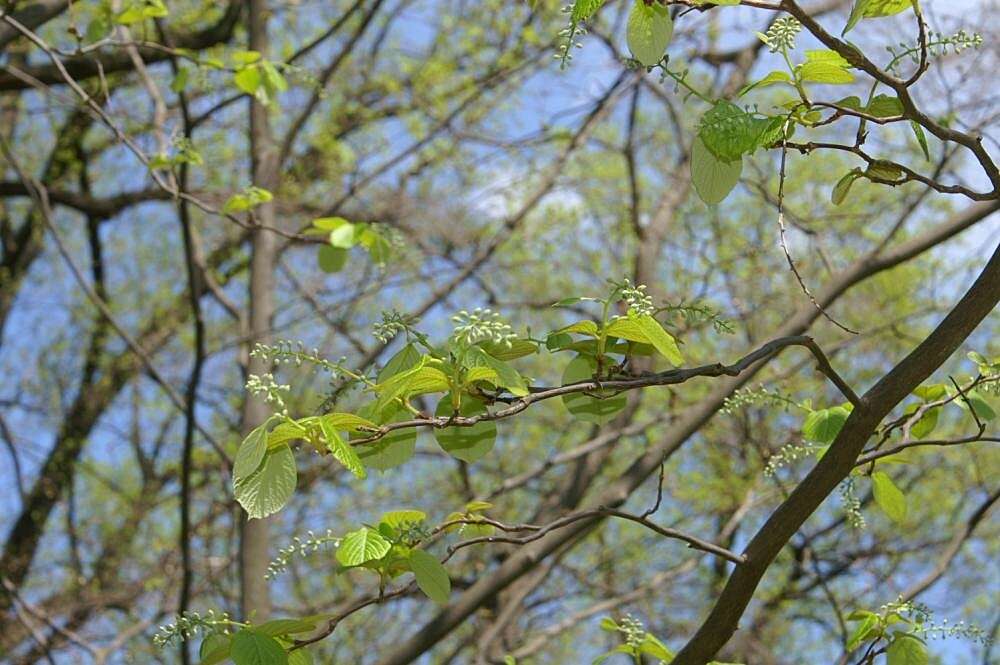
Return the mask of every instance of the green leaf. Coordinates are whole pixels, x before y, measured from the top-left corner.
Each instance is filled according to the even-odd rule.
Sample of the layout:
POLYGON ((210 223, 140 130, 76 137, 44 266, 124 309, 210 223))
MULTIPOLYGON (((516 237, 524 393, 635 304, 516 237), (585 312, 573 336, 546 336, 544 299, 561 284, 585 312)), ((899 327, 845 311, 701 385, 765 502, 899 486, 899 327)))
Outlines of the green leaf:
POLYGON ((721 99, 703 115, 699 128, 698 135, 706 148, 718 159, 727 163, 739 160, 742 155, 754 151, 759 145, 762 134, 771 126, 772 118, 758 118, 730 102, 721 99))
POLYGON ((379 383, 385 382, 393 376, 402 372, 413 368, 421 362, 422 355, 416 347, 411 343, 407 343, 394 355, 388 360, 378 375, 377 379, 379 383))
POLYGON ((884 513, 894 522, 900 524, 905 520, 906 512, 906 500, 904 495, 885 472, 877 471, 871 475, 875 501, 884 513))
POLYGON ((665 662, 670 662, 674 657, 674 653, 667 648, 661 641, 650 633, 646 633, 643 640, 639 645, 639 653, 651 656, 665 662))
POLYGON ((254 631, 273 637, 277 637, 283 635, 312 632, 316 627, 316 622, 304 619, 292 618, 279 618, 254 626, 254 631))
POLYGON ((369 256, 373 263, 379 266, 383 266, 390 260, 393 250, 393 246, 389 238, 385 235, 375 230, 372 226, 365 224, 356 235, 359 243, 368 250, 369 256))
POLYGON ((880 118, 886 118, 900 116, 903 112, 903 105, 897 97, 883 94, 879 94, 874 97, 865 110, 870 115, 880 118))
MULTIPOLYGON (((609 391, 604 391, 608 396, 604 398, 593 397, 589 394, 579 393, 566 394, 562 398, 563 404, 576 418, 590 423, 601 424, 608 422, 620 411, 625 408, 627 401, 626 395, 622 393, 616 395, 609 391)), ((585 355, 577 355, 567 366, 562 377, 562 384, 566 385, 593 380, 596 369, 596 361, 593 357, 585 355)))
MULTIPOLYGON (((925 411, 921 417, 910 427, 910 434, 917 439, 923 439, 930 435, 936 427, 938 422, 940 410, 939 408, 932 408, 925 411)), ((906 412, 911 415, 920 406, 916 405, 912 405, 906 412)))
POLYGON ((683 365, 683 359, 675 339, 665 330, 655 318, 648 314, 638 315, 630 311, 626 317, 618 318, 609 323, 605 330, 607 334, 632 341, 651 344, 655 349, 675 366, 683 365))
POLYGON ((190 74, 190 69, 185 67, 180 67, 173 79, 170 85, 170 90, 178 94, 179 94, 185 90, 190 74))
POLYGON ((273 200, 273 194, 266 189, 254 186, 251 186, 244 189, 242 193, 231 196, 223 206, 222 211, 224 213, 240 212, 249 210, 263 203, 273 200))
POLYGON ((348 252, 344 249, 335 247, 328 245, 324 245, 319 248, 317 256, 319 266, 322 271, 328 273, 334 273, 338 272, 345 266, 348 256, 348 252))
POLYGON ((938 401, 944 398, 948 393, 948 387, 943 384, 931 384, 919 386, 913 390, 913 394, 926 402, 938 401))
POLYGON ((418 524, 426 521, 427 515, 423 511, 411 509, 401 510, 391 511, 383 514, 379 521, 397 529, 406 524, 418 524))
POLYGON ((599 336, 599 330, 598 326, 594 321, 588 320, 582 320, 569 325, 552 332, 550 336, 555 335, 573 333, 582 334, 594 337, 599 336))
MULTIPOLYGON (((964 410, 968 411, 971 404, 973 411, 980 421, 988 421, 993 420, 996 416, 996 412, 979 391, 966 391, 963 397, 959 396, 951 403, 956 405, 964 410)), ((952 390, 948 390, 949 394, 957 394, 952 390)))
POLYGON ((306 647, 301 647, 288 653, 288 665, 313 665, 314 661, 311 653, 306 647))
POLYGON ((162 0, 133 0, 128 3, 124 9, 115 16, 115 21, 120 24, 125 25, 130 25, 141 21, 147 18, 156 18, 168 16, 167 8, 162 0))
POLYGON ((231 643, 231 637, 227 635, 218 633, 213 633, 206 636, 201 643, 199 650, 199 659, 200 665, 213 665, 229 658, 231 643))
POLYGON ((739 96, 743 96, 752 90, 761 87, 779 84, 784 84, 791 85, 792 79, 788 72, 781 70, 777 70, 769 73, 757 81, 746 85, 738 92, 739 96))
POLYGON ((910 125, 913 132, 924 155, 926 160, 930 161, 929 149, 927 139, 922 127, 916 122, 911 120, 910 125))
POLYGON ((335 430, 359 431, 365 428, 373 429, 377 426, 370 420, 359 415, 347 413, 330 413, 320 416, 321 420, 327 421, 335 430))
POLYGON ((701 139, 697 138, 693 141, 690 160, 691 178, 696 191, 701 199, 708 205, 720 204, 738 183, 742 170, 742 161, 726 162, 719 160, 704 144, 701 139))
POLYGON ((796 67, 796 73, 801 81, 828 84, 847 84, 854 81, 854 77, 852 73, 839 64, 827 61, 814 61, 804 63, 796 67))
MULTIPOLYGON (((417 432, 413 427, 394 430, 377 441, 356 447, 358 455, 366 467, 383 471, 404 464, 414 455, 417 432)), ((409 419, 412 415, 400 405, 391 405, 382 412, 382 422, 386 424, 409 419)), ((361 409, 361 413, 368 413, 374 405, 370 404, 361 409)), ((357 438, 367 436, 360 433, 357 438)))
POLYGON ((379 560, 387 554, 391 548, 391 543, 387 540, 376 530, 369 527, 364 527, 345 535, 338 548, 335 555, 338 562, 345 567, 355 567, 371 561, 379 560))
POLYGON ((499 360, 507 361, 516 359, 537 353, 538 347, 536 343, 528 340, 520 339, 516 339, 511 341, 509 346, 505 344, 486 341, 478 343, 489 355, 499 360))
POLYGON ((851 95, 835 102, 835 105, 847 108, 856 111, 864 111, 864 108, 859 97, 855 95, 851 95))
POLYGON ((260 62, 262 58, 262 54, 258 51, 254 50, 242 50, 231 53, 230 57, 233 63, 236 67, 241 68, 260 62))
POLYGON ((814 49, 806 51, 806 56, 807 62, 824 62, 835 65, 842 68, 849 68, 851 65, 844 57, 837 52, 829 49, 814 49))
POLYGON ((571 14, 571 19, 577 23, 590 19, 603 5, 605 0, 575 0, 571 14))
POLYGON ((288 659, 286 652, 274 638, 251 629, 245 628, 239 631, 233 636, 230 656, 236 665, 287 665, 288 659))
POLYGON ((876 614, 868 612, 865 616, 848 641, 846 647, 847 651, 850 652, 854 650, 864 642, 877 628, 879 622, 879 618, 876 614))
POLYGON ((348 249, 354 246, 356 242, 355 233, 355 224, 346 223, 331 231, 329 235, 329 242, 331 246, 344 249, 348 249))
MULTIPOLYGON (((468 462, 474 462, 489 453, 493 448, 497 434, 496 424, 492 421, 482 421, 468 427, 452 426, 433 430, 435 438, 441 448, 456 458, 468 462)), ((458 415, 469 417, 486 412, 486 405, 481 401, 469 396, 463 395, 458 415)), ((450 392, 439 401, 435 414, 438 417, 449 417, 453 415, 452 397, 450 392)))
POLYGON ((860 177, 862 177, 862 173, 860 169, 856 168, 850 171, 839 180, 834 187, 831 193, 831 202, 835 205, 840 205, 845 199, 855 181, 860 177))
POLYGON ((897 633, 886 651, 887 665, 928 665, 929 658, 926 645, 922 640, 911 634, 903 633, 897 633))
POLYGON ((466 350, 463 360, 463 364, 470 369, 485 367, 494 373, 497 378, 495 384, 506 389, 515 396, 526 396, 529 391, 525 380, 515 368, 503 361, 495 358, 478 346, 472 346, 466 350))
POLYGON ((234 75, 233 80, 236 86, 242 91, 247 94, 254 95, 263 83, 263 79, 260 68, 256 66, 251 66, 238 70, 234 75))
POLYGON ((636 60, 648 68, 657 64, 662 58, 671 39, 673 30, 673 23, 668 8, 655 2, 647 4, 641 0, 635 0, 628 18, 626 32, 627 44, 636 60))
POLYGON ((426 365, 427 358, 423 358, 420 364, 392 376, 385 381, 377 384, 374 388, 379 395, 374 407, 375 413, 379 413, 397 399, 405 399, 411 396, 430 393, 447 391, 450 386, 448 378, 441 370, 426 365))
POLYGON ((307 418, 294 423, 284 422, 280 423, 267 434, 267 447, 275 447, 279 444, 304 439, 306 438, 307 432, 303 424, 299 423, 308 422, 312 421, 307 418))
POLYGON ((861 19, 890 16, 901 12, 908 8, 913 7, 916 0, 855 0, 854 6, 842 34, 847 34, 861 19))
POLYGON ((805 420, 802 428, 804 437, 809 440, 823 444, 832 443, 850 414, 850 411, 845 407, 840 406, 816 410, 809 413, 805 420))
POLYGON ((294 455, 287 444, 283 444, 268 450, 260 467, 249 476, 234 481, 234 496, 251 518, 262 518, 281 510, 294 491, 296 485, 297 477, 294 455))
POLYGON ((410 553, 409 560, 411 568, 415 575, 418 587, 426 596, 439 605, 447 605, 451 590, 451 583, 446 570, 436 557, 420 549, 413 549, 410 553))
POLYGON ((576 296, 561 299, 552 304, 551 307, 556 308, 566 308, 581 302, 589 302, 596 301, 596 298, 576 296))
POLYGON ((282 74, 272 62, 268 61, 263 61, 260 66, 263 74, 263 82, 272 97, 283 91, 287 90, 288 86, 287 82, 282 74))
POLYGON ((343 217, 325 217, 321 218, 317 218, 312 221, 312 226, 318 232, 331 232, 345 225, 350 225, 351 223, 343 217))
POLYGON ((339 462, 356 477, 360 479, 366 478, 367 474, 360 458, 354 448, 339 435, 332 424, 331 419, 325 417, 320 419, 320 426, 328 449, 334 457, 339 462))
POLYGON ((261 465, 268 447, 268 435, 267 428, 270 422, 269 420, 252 430, 246 437, 238 448, 233 465, 233 479, 238 480, 250 475, 261 465))
POLYGON ((493 507, 492 503, 485 501, 478 500, 474 500, 467 503, 464 509, 468 512, 478 512, 488 510, 493 507))
POLYGON ((865 176, 871 179, 877 179, 887 181, 897 181, 903 177, 903 172, 900 167, 890 162, 879 160, 875 160, 868 165, 864 173, 865 176))

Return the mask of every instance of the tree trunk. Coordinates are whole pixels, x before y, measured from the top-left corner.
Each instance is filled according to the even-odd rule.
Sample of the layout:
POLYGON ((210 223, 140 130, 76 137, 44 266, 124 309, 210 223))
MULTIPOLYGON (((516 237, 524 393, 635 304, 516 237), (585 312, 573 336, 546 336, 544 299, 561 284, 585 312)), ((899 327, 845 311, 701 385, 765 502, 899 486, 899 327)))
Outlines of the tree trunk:
MULTIPOLYGON (((266 229, 275 224, 274 203, 266 202, 255 209, 257 226, 252 232, 252 252, 249 282, 249 327, 247 343, 251 350, 256 343, 269 343, 274 307, 274 272, 277 261, 277 237, 266 229)), ((241 609, 244 617, 259 621, 267 618, 270 611, 269 588, 264 577, 269 560, 269 519, 247 520, 243 515, 240 559, 241 609)), ((253 185, 274 192, 278 183, 278 171, 275 146, 266 107, 255 98, 250 99, 250 147, 253 185)), ((268 50, 267 21, 269 10, 267 0, 251 0, 249 12, 249 48, 259 52, 266 59, 268 50)), ((242 416, 242 428, 245 434, 264 421, 269 416, 269 407, 261 397, 247 395, 242 416)), ((263 374, 271 369, 260 359, 249 357, 247 365, 247 374, 263 374)))

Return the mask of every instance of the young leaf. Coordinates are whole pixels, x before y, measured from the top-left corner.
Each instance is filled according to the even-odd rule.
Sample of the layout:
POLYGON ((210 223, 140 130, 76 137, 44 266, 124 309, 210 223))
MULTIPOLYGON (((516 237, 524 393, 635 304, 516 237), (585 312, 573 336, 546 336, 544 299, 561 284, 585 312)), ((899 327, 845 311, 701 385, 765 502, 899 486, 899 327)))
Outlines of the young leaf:
POLYGON ((639 650, 641 654, 649 655, 663 662, 668 663, 673 659, 675 654, 667 648, 665 644, 653 635, 647 632, 639 646, 639 650))
POLYGON ((377 379, 379 383, 383 383, 393 376, 407 370, 411 369, 420 363, 422 355, 412 343, 408 343, 401 348, 393 357, 389 359, 379 373, 377 379))
POLYGON ((379 413, 398 398, 408 398, 409 396, 446 391, 450 386, 447 376, 440 370, 434 367, 426 366, 427 359, 422 359, 421 363, 409 369, 389 377, 386 381, 376 384, 375 391, 379 394, 374 407, 374 413, 379 413))
POLYGON ((451 590, 451 583, 446 570, 436 557, 420 549, 413 549, 410 553, 409 560, 410 566, 416 577, 417 585, 426 596, 439 605, 447 605, 451 590))
POLYGON ((850 414, 850 411, 845 407, 839 406, 826 409, 815 410, 809 413, 803 425, 803 434, 806 439, 823 444, 832 443, 850 414))
POLYGON ((233 80, 237 87, 246 94, 254 95, 263 83, 263 80, 260 68, 256 66, 250 66, 239 70, 234 75, 233 80))
POLYGON ((913 132, 924 155, 926 160, 930 160, 929 150, 926 136, 921 126, 916 122, 911 120, 910 125, 913 132))
POLYGON ((236 454, 233 467, 233 473, 234 479, 241 479, 251 474, 261 465, 268 447, 268 435, 267 431, 268 421, 253 429, 242 442, 236 454))
POLYGON ((252 629, 244 628, 233 635, 230 656, 236 665, 287 665, 288 659, 286 652, 278 641, 269 636, 252 629))
POLYGON ((332 245, 324 245, 319 248, 317 256, 319 266, 322 271, 328 273, 335 273, 340 271, 346 263, 348 257, 348 253, 345 249, 331 246, 332 245))
POLYGON ((897 633, 886 651, 887 661, 886 665, 928 665, 929 659, 926 645, 922 640, 911 634, 897 633))
POLYGON ((510 346, 498 343, 486 341, 478 343, 490 356, 499 360, 506 361, 514 360, 523 357, 537 353, 538 349, 537 344, 528 340, 516 339, 511 341, 510 346))
POLYGON ((850 64, 846 59, 837 52, 829 49, 812 49, 806 51, 806 58, 807 62, 824 62, 835 65, 842 68, 849 68, 850 64))
POLYGON ((874 498, 877 504, 890 519, 898 524, 905 520, 906 512, 906 500, 904 495, 885 472, 877 471, 872 474, 874 498))
POLYGON ((638 315, 630 311, 627 316, 616 319, 609 323, 605 330, 607 334, 632 341, 651 344, 658 352, 676 366, 683 364, 683 357, 680 352, 675 339, 663 328, 655 318, 648 314, 638 315))
POLYGON ((383 514, 380 519, 380 523, 385 523, 397 530, 405 524, 418 524, 424 522, 427 517, 426 513, 418 510, 410 509, 402 510, 391 511, 383 514))
POLYGON ((314 661, 311 652, 306 648, 299 648, 288 653, 288 665, 313 665, 314 661))
POLYGON ((344 441, 334 428, 330 418, 324 417, 320 419, 321 429, 328 449, 337 460, 354 475, 358 478, 363 479, 367 477, 363 464, 353 446, 344 441))
POLYGON ((288 500, 294 491, 297 479, 297 473, 293 453, 287 444, 280 444, 278 447, 268 450, 260 467, 248 476, 234 481, 234 496, 251 518, 263 518, 280 510, 288 500))
POLYGON ((847 84, 854 81, 854 77, 848 70, 841 66, 832 62, 824 61, 813 61, 804 63, 795 68, 800 80, 806 82, 811 82, 827 84, 847 84))
POLYGON ((471 370, 477 368, 488 368, 496 377, 495 385, 505 388, 512 394, 516 396, 523 396, 528 394, 527 384, 524 378, 509 364, 492 356, 478 346, 473 346, 467 349, 462 363, 471 370))
POLYGON ((875 160, 869 164, 864 173, 865 176, 872 179, 876 179, 888 181, 897 181, 903 177, 903 172, 900 167, 890 162, 879 160, 875 160))
MULTIPOLYGON (((625 408, 627 400, 626 395, 622 394, 613 395, 610 391, 607 398, 600 398, 582 393, 575 393, 564 395, 562 400, 567 409, 578 419, 595 424, 603 424, 609 421, 620 411, 625 408)), ((596 369, 596 359, 586 355, 577 355, 567 366, 562 377, 563 385, 592 380, 596 369)))
POLYGON ((720 204, 738 183, 742 170, 742 161, 724 162, 718 159, 704 144, 701 139, 695 138, 692 144, 690 163, 692 182, 700 198, 708 205, 720 204))
POLYGON ((859 625, 849 639, 845 649, 849 652, 854 650, 863 643, 876 628, 879 621, 878 615, 870 612, 866 612, 859 625))
POLYGON ((853 8, 842 34, 847 34, 861 19, 890 16, 901 12, 908 8, 913 7, 916 0, 856 0, 853 8))
POLYGON ((319 418, 329 423, 330 426, 337 430, 359 431, 364 428, 374 428, 375 424, 371 421, 359 415, 348 413, 329 413, 319 418))
POLYGON ((316 622, 307 619, 291 618, 279 618, 254 626, 254 631, 268 636, 275 637, 286 635, 310 632, 316 628, 316 622))
POLYGON ((627 43, 636 60, 646 67, 651 67, 657 64, 663 56, 672 36, 673 24, 668 8, 654 1, 647 4, 642 0, 635 0, 629 15, 627 25, 627 43))
MULTIPOLYGON (((493 448, 497 433, 496 423, 492 421, 481 421, 469 427, 452 426, 433 430, 435 438, 441 448, 456 458, 468 462, 474 462, 489 453, 493 448)), ((464 395, 458 413, 462 416, 473 416, 486 411, 485 404, 477 399, 464 395)), ((436 417, 448 417, 454 414, 450 393, 440 400, 435 413, 436 417)))
POLYGON ((769 73, 761 79, 755 82, 746 85, 739 91, 738 95, 742 97, 750 91, 759 87, 764 87, 772 85, 781 84, 791 85, 791 77, 788 72, 781 70, 776 70, 769 73))
MULTIPOLYGON (((372 468, 383 471, 404 464, 414 455, 417 433, 416 429, 410 428, 394 430, 377 441, 357 447, 357 454, 367 468, 372 468)), ((399 405, 391 405, 382 412, 382 423, 388 423, 402 421, 410 418, 411 414, 399 405)), ((368 404, 359 411, 363 414, 367 414, 374 405, 368 404)), ((365 435, 359 433, 358 438, 365 435)))
POLYGON ((850 171, 839 180, 834 187, 831 194, 831 202, 835 205, 840 205, 846 198, 852 185, 862 174, 861 169, 855 168, 850 171))
POLYGON ((720 99, 701 119, 698 135, 706 148, 718 159, 726 163, 737 161, 745 154, 753 151, 758 147, 762 134, 771 126, 772 118, 758 118, 730 102, 720 99))
POLYGON ((897 97, 881 94, 875 96, 865 109, 868 114, 880 118, 886 118, 900 116, 903 112, 903 105, 897 97))
POLYGON ((342 540, 335 555, 338 562, 345 567, 355 567, 371 561, 379 560, 388 553, 392 544, 387 540, 376 530, 369 527, 363 527, 347 534, 342 540))
POLYGON ((203 640, 199 648, 199 665, 213 665, 228 659, 231 647, 231 636, 218 633, 213 633, 206 636, 203 640))
POLYGON ((589 320, 582 320, 569 325, 552 332, 550 336, 562 334, 575 333, 596 337, 599 333, 597 324, 593 321, 589 320))
POLYGON ((576 22, 581 22, 590 19, 601 7, 604 3, 604 0, 576 0, 572 8, 571 19, 576 22))
MULTIPOLYGON (((921 417, 910 427, 910 434, 917 439, 923 439, 930 435, 936 427, 938 422, 940 410, 939 408, 932 408, 925 411, 921 417)), ((919 406, 914 404, 907 412, 912 414, 919 406)))
POLYGON ((316 421, 315 417, 305 417, 293 422, 284 422, 280 423, 267 434, 267 447, 273 448, 283 443, 289 443, 293 441, 307 439, 308 429, 316 421))
MULTIPOLYGON (((978 391, 967 391, 963 396, 959 396, 951 402, 964 410, 968 411, 971 406, 977 418, 981 421, 988 421, 993 420, 996 416, 996 412, 990 404, 978 391)), ((948 394, 953 395, 958 394, 952 389, 948 389, 948 394)))

